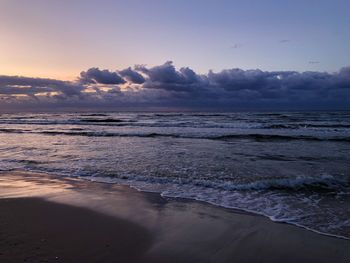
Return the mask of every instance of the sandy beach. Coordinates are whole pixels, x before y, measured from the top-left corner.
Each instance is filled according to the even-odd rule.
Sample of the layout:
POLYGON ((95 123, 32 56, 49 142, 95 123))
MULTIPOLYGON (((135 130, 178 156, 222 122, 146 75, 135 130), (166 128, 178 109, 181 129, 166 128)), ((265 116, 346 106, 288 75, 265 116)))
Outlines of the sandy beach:
POLYGON ((51 0, 0 0, 0 263, 145 263, 350 263, 350 7, 350 0, 288 1, 273 0, 167 1, 77 0, 73 1, 51 0))
POLYGON ((64 178, 50 175, 21 172, 3 172, 0 176, 0 262, 319 262, 350 262, 350 241, 321 235, 295 226, 273 222, 264 217, 223 208, 200 202, 169 198, 162 198, 159 194, 140 192, 125 186, 92 182, 76 178, 64 178))

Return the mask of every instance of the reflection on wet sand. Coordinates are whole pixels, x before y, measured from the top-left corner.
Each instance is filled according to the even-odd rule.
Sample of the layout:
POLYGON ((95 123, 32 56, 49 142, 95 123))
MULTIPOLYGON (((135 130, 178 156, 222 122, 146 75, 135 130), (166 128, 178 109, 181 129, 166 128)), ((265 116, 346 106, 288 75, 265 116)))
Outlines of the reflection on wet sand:
MULTIPOLYGON (((348 262, 350 258, 350 241, 323 236, 286 224, 277 224, 263 217, 221 208, 199 202, 177 199, 164 199, 159 194, 139 192, 126 186, 85 181, 78 178, 63 178, 50 175, 20 172, 7 172, 0 175, 0 201, 29 197, 39 198, 52 204, 51 209, 58 203, 72 207, 83 208, 113 217, 117 220, 124 220, 147 230, 152 237, 144 258, 155 260, 160 259, 169 262, 194 262, 194 260, 202 262, 254 262, 258 259, 262 262, 280 262, 281 258, 286 262, 296 262, 297 260, 305 262, 328 262, 332 259, 338 262, 348 262), (255 251, 254 255, 251 251, 255 251)), ((16 211, 20 206, 14 206, 11 211, 16 211)), ((123 241, 127 242, 134 237, 130 236, 123 241)), ((46 210, 42 210, 41 216, 45 217, 46 210)), ((94 225, 98 230, 99 224, 94 225)), ((23 199, 31 202, 29 198, 23 199)))

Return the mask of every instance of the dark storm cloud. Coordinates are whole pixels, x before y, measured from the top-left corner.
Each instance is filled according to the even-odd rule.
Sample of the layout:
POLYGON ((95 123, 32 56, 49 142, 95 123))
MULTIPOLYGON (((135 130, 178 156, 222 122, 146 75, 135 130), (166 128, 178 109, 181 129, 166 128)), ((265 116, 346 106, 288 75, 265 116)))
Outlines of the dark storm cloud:
POLYGON ((83 72, 77 82, 69 82, 47 79, 0 76, 0 97, 8 107, 14 105, 19 106, 28 104, 32 106, 49 105, 56 107, 122 107, 132 108, 159 107, 222 109, 297 109, 350 108, 350 67, 345 67, 334 73, 320 72, 272 71, 232 69, 223 70, 219 72, 210 71, 206 74, 198 74, 187 66, 176 70, 171 60, 161 65, 152 67, 141 65, 115 72, 93 68, 83 72), (28 101, 20 97, 15 95, 27 95, 28 101))
POLYGON ((131 69, 131 67, 127 68, 118 72, 121 76, 125 78, 129 81, 136 84, 141 84, 145 82, 145 78, 139 73, 138 72, 131 69))
POLYGON ((108 84, 106 85, 114 84, 118 85, 119 84, 124 84, 125 80, 116 72, 112 72, 108 70, 101 70, 98 68, 91 68, 86 71, 82 71, 80 74, 80 79, 81 83, 88 84, 108 84))
POLYGON ((187 67, 182 68, 177 71, 170 60, 162 65, 149 68, 144 67, 146 66, 137 66, 136 69, 141 72, 148 76, 146 81, 143 86, 143 88, 148 89, 160 89, 177 92, 196 92, 206 86, 206 78, 202 76, 198 75, 191 69, 187 67))
POLYGON ((262 85, 266 84, 266 82, 270 80, 271 76, 270 74, 266 74, 260 70, 247 70, 247 71, 240 69, 230 69, 228 70, 224 70, 218 73, 215 73, 209 70, 208 77, 211 84, 216 87, 224 89, 228 91, 240 90, 245 89, 250 89, 259 90, 262 85))
POLYGON ((339 73, 339 77, 340 76, 344 79, 350 80, 350 66, 346 67, 344 67, 340 69, 339 73))
POLYGON ((337 101, 345 105, 350 102, 350 68, 342 68, 338 73, 316 72, 276 71, 271 72, 263 71, 258 69, 254 70, 230 69, 221 71, 216 73, 212 71, 205 75, 199 75, 189 68, 183 68, 176 70, 171 61, 159 66, 148 68, 144 66, 140 66, 135 68, 149 77, 143 86, 144 89, 159 89, 172 94, 172 99, 178 101, 180 97, 185 103, 185 100, 190 101, 194 104, 201 103, 206 106, 224 106, 233 107, 237 105, 253 108, 257 105, 263 104, 269 107, 279 106, 283 104, 287 106, 306 107, 313 105, 332 105, 336 106, 337 101))
POLYGON ((168 61, 162 65, 153 67, 151 68, 146 68, 146 66, 137 66, 136 69, 141 72, 148 75, 149 79, 151 82, 172 83, 178 83, 182 82, 182 78, 180 72, 176 71, 175 67, 173 66, 171 61, 168 61))
POLYGON ((213 86, 229 91, 233 95, 240 98, 242 94, 253 94, 253 97, 256 101, 269 99, 271 103, 281 101, 288 102, 304 102, 308 101, 318 102, 332 99, 338 93, 342 93, 345 99, 349 99, 350 95, 350 79, 346 77, 348 73, 347 69, 343 69, 338 73, 332 74, 324 72, 303 72, 301 73, 292 71, 270 72, 266 72, 259 70, 250 70, 232 69, 230 70, 224 70, 218 73, 209 72, 208 77, 213 86), (339 89, 348 89, 344 92, 339 89))

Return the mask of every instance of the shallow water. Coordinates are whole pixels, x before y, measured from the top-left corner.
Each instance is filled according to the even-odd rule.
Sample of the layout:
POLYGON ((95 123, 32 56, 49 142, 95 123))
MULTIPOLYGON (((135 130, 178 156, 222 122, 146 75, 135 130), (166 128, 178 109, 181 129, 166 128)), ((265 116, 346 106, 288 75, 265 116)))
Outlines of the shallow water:
POLYGON ((0 119, 0 170, 22 169, 60 174, 64 176, 79 176, 92 180, 131 185, 141 190, 160 192, 163 196, 183 197, 205 201, 221 206, 237 208, 268 216, 273 220, 292 223, 323 233, 350 238, 350 112, 316 112, 238 113, 149 113, 76 113, 54 114, 1 114, 0 119))

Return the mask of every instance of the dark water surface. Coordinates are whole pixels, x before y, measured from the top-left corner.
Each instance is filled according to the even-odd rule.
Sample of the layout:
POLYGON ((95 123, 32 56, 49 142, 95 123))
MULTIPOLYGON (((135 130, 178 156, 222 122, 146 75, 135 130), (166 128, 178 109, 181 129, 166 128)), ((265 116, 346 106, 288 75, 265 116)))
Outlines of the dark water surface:
POLYGON ((22 169, 60 174, 64 176, 80 176, 92 180, 130 185, 140 190, 160 192, 164 196, 191 198, 208 202, 216 205, 241 209, 265 215, 276 221, 287 222, 328 234, 350 238, 350 112, 300 112, 254 113, 82 113, 48 114, 0 114, 0 170, 22 169))

